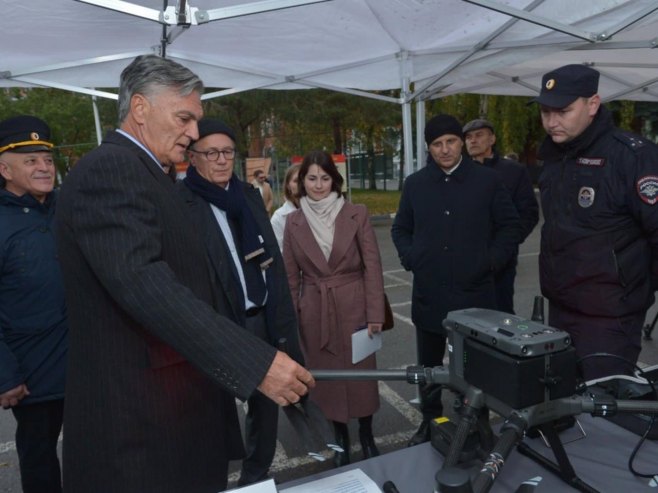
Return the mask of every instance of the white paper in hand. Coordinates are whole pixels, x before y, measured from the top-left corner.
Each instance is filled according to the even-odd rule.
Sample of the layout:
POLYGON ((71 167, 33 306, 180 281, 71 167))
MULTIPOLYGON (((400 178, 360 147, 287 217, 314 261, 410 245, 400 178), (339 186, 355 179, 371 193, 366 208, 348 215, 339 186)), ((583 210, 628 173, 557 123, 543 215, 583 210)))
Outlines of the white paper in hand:
POLYGON ((363 329, 355 332, 352 336, 352 363, 354 364, 362 360, 382 347, 382 333, 375 333, 372 338, 368 337, 368 329, 363 329))

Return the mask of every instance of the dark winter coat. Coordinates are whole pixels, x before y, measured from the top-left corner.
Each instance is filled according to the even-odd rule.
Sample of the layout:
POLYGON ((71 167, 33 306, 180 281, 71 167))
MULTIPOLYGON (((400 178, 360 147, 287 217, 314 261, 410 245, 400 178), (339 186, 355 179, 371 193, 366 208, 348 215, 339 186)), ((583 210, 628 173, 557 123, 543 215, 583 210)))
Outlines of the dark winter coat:
MULTIPOLYGON (((190 220, 196 229, 202 236, 206 247, 209 269, 214 275, 214 308, 221 314, 228 317, 240 325, 245 327, 245 304, 239 277, 226 242, 209 203, 191 190, 181 181, 176 184, 176 190, 188 206, 190 220)), ((242 183, 247 204, 255 219, 265 243, 265 247, 274 260, 266 271, 267 301, 265 306, 267 326, 270 344, 278 348, 279 339, 283 338, 287 341, 286 351, 301 364, 305 363, 300 349, 296 315, 292 301, 283 260, 259 191, 250 184, 242 183)))
POLYGON ((412 319, 418 329, 443 334, 442 322, 449 311, 472 307, 496 309, 494 278, 495 272, 503 268, 514 254, 522 234, 519 216, 499 174, 463 156, 462 164, 449 176, 431 160, 424 168, 409 176, 405 181, 399 207, 392 228, 392 237, 403 267, 413 272, 412 319))
POLYGON ((501 157, 495 150, 492 158, 485 158, 483 164, 487 167, 495 170, 500 173, 502 180, 510 193, 513 202, 519 215, 522 227, 522 232, 521 243, 530 235, 539 220, 539 208, 531 180, 527 168, 523 165, 515 161, 501 157))
POLYGON ((64 289, 52 226, 56 201, 56 192, 49 194, 43 204, 28 194, 18 197, 0 188, 0 394, 12 389, 21 384, 26 384, 30 394, 20 401, 19 405, 64 398, 68 324, 67 320, 64 289))

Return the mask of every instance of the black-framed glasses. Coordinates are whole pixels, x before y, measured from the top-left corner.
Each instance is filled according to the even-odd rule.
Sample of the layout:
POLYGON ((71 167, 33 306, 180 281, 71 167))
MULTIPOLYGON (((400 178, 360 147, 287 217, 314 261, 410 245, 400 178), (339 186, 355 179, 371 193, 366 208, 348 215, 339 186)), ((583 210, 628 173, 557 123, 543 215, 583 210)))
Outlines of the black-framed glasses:
POLYGON ((227 148, 221 150, 213 149, 206 151, 201 151, 190 149, 190 151, 199 154, 203 154, 207 161, 218 161, 221 154, 227 160, 231 160, 235 158, 236 152, 235 148, 227 148))

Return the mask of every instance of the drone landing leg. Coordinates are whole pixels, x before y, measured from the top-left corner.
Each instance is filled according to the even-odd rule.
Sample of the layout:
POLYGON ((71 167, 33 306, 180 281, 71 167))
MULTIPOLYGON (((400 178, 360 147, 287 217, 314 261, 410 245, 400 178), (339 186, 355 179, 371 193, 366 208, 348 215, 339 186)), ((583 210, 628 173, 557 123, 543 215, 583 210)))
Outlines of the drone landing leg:
POLYGON ((548 470, 559 476, 562 480, 580 491, 587 493, 599 493, 599 491, 587 484, 578 477, 570 461, 555 429, 553 423, 545 423, 539 426, 545 436, 558 463, 553 462, 539 453, 523 442, 518 444, 517 450, 524 455, 530 458, 548 470))

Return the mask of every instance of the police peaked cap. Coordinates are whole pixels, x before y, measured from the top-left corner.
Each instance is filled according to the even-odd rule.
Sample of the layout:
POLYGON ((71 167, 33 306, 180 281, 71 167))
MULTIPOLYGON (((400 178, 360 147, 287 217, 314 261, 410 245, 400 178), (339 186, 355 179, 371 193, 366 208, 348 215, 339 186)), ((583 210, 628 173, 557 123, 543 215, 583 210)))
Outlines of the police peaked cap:
POLYGON ((4 152, 9 152, 24 153, 42 151, 51 152, 54 144, 50 142, 50 127, 42 120, 34 116, 22 115, 0 121, 0 154, 4 152))
POLYGON ((580 64, 570 64, 556 69, 545 74, 542 79, 541 91, 539 96, 531 100, 528 104, 535 102, 553 108, 561 109, 569 105, 580 97, 590 97, 594 95, 598 92, 599 72, 587 66, 580 64))

